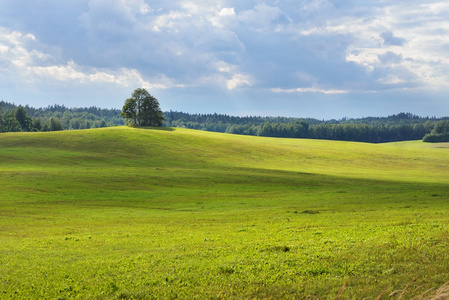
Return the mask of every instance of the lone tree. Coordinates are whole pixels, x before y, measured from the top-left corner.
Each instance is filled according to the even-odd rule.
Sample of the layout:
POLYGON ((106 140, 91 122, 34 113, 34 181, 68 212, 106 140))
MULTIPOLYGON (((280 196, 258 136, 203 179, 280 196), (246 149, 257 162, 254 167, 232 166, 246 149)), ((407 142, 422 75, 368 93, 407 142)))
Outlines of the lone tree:
POLYGON ((147 92, 144 88, 138 88, 132 93, 132 97, 127 99, 122 109, 122 113, 120 115, 124 118, 126 123, 130 125, 147 126, 152 126, 157 127, 161 126, 165 118, 159 106, 158 100, 147 92))

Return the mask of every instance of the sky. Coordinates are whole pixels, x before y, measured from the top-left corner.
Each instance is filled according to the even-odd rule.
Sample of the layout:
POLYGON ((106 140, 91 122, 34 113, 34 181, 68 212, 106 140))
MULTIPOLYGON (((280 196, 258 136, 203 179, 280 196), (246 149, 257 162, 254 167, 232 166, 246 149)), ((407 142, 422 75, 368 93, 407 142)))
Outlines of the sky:
POLYGON ((407 111, 420 116, 449 116, 449 2, 436 0, 285 0, 281 1, 245 0, 153 0, 0 0, 0 99, 11 103, 41 107, 56 104, 74 107, 121 108, 135 88, 145 88, 159 100, 161 109, 194 113, 218 113, 239 116, 279 116, 327 119, 354 118, 372 116, 386 116, 407 111))

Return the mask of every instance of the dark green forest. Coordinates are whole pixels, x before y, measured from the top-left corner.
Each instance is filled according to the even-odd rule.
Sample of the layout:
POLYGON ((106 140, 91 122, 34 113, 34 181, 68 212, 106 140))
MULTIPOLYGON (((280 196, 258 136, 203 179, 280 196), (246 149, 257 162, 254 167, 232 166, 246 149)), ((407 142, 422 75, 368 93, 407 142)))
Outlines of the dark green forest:
POLYGON ((324 139, 378 143, 421 139, 432 131, 437 123, 449 118, 422 117, 407 113, 402 113, 386 117, 370 117, 355 119, 325 120, 278 117, 239 117, 217 114, 191 114, 171 111, 165 113, 165 126, 176 127, 182 127, 208 131, 223 132, 235 134, 262 136, 270 137, 324 139))
POLYGON ((40 131, 50 131, 97 128, 124 125, 124 120, 120 116, 121 110, 115 109, 104 109, 96 107, 82 108, 69 108, 62 105, 53 105, 43 108, 35 108, 27 106, 22 106, 0 101, 0 132, 40 131))
MULTIPOLYGON (((287 138, 303 138, 354 141, 376 143, 423 139, 428 142, 449 141, 449 118, 422 117, 408 113, 401 113, 385 117, 369 117, 354 119, 345 118, 337 120, 321 120, 308 118, 269 117, 251 116, 241 117, 222 114, 192 114, 174 111, 163 112, 165 120, 162 125, 166 127, 178 127, 235 134, 287 138)), ((0 132, 37 131, 44 131, 67 130, 96 128, 125 125, 124 119, 119 115, 123 112, 118 109, 105 109, 96 107, 82 108, 69 108, 62 105, 53 105, 43 108, 33 108, 0 101, 0 132)))

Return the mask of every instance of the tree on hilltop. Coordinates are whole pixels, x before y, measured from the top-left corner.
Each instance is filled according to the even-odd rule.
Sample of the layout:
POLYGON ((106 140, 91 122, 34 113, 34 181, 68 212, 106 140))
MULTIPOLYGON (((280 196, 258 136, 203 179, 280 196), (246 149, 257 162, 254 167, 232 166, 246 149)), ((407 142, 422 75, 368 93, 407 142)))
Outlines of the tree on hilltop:
POLYGON ((131 98, 126 99, 125 103, 122 109, 121 117, 125 119, 126 123, 130 125, 149 126, 153 126, 157 127, 162 126, 162 122, 164 121, 164 116, 159 106, 158 100, 149 93, 144 88, 137 88, 132 94, 131 98))

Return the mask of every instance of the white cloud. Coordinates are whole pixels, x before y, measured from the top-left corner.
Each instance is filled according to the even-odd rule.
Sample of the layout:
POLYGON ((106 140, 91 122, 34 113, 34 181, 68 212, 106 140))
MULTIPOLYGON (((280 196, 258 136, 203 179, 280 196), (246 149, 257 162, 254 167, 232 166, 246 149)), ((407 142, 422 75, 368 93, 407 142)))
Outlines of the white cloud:
POLYGON ((178 84, 172 79, 163 74, 158 75, 151 79, 144 79, 141 73, 137 69, 127 68, 98 68, 78 65, 72 60, 55 64, 53 63, 59 59, 51 56, 53 55, 34 49, 41 47, 35 37, 31 34, 26 34, 16 31, 11 32, 4 28, 0 28, 0 52, 2 55, 0 62, 0 69, 4 80, 9 80, 13 77, 20 80, 30 83, 49 82, 67 82, 74 85, 80 84, 97 83, 103 83, 112 84, 120 86, 143 86, 147 88, 164 89, 175 87, 183 87, 183 84, 178 84), (34 44, 27 44, 30 40, 34 44))
POLYGON ((245 86, 250 86, 252 83, 251 78, 249 75, 241 74, 234 74, 231 79, 227 81, 227 89, 232 90, 245 86))
POLYGON ((222 10, 217 14, 220 16, 225 17, 234 16, 236 15, 235 12, 234 8, 230 8, 226 7, 227 8, 222 8, 222 10))
POLYGON ((301 5, 300 6, 301 13, 304 15, 308 15, 314 13, 322 13, 322 12, 333 8, 333 5, 327 0, 312 0, 310 1, 302 1, 301 5))
POLYGON ((288 25, 290 21, 290 19, 287 14, 282 11, 279 7, 275 6, 270 6, 264 3, 258 3, 254 8, 246 10, 238 14, 238 19, 242 24, 242 26, 249 26, 249 28, 254 29, 258 31, 279 31, 281 27, 288 25))
POLYGON ((175 7, 179 5, 180 8, 190 14, 204 17, 214 13, 215 11, 221 7, 224 1, 210 0, 198 0, 194 1, 184 0, 185 1, 180 1, 178 5, 174 5, 175 7))
POLYGON ((210 22, 215 26, 221 28, 232 28, 235 24, 236 26, 236 16, 235 9, 231 7, 226 7, 219 10, 221 11, 216 11, 214 15, 209 17, 210 22))
POLYGON ((279 93, 313 93, 332 94, 345 94, 350 92, 346 90, 330 89, 323 89, 310 87, 308 88, 299 88, 287 89, 275 88, 271 89, 272 92, 279 93))
POLYGON ((104 83, 127 87, 139 86, 150 89, 166 89, 174 87, 185 87, 181 84, 178 84, 172 79, 163 74, 150 79, 144 79, 138 70, 126 68, 114 69, 106 69, 104 70, 92 68, 82 68, 71 61, 66 65, 58 66, 36 67, 27 67, 26 70, 27 75, 31 78, 35 78, 35 80, 46 80, 63 81, 82 84, 95 83, 104 83))
POLYGON ((395 75, 387 75, 387 77, 386 78, 382 78, 378 81, 384 84, 390 85, 394 85, 401 84, 406 82, 405 80, 401 79, 395 75))
POLYGON ((158 15, 153 22, 153 26, 152 27, 155 31, 159 32, 165 30, 163 31, 168 31, 177 32, 184 27, 182 26, 186 21, 189 22, 195 21, 194 20, 191 14, 187 14, 180 11, 171 11, 166 14, 158 15))
POLYGON ((76 70, 76 66, 73 61, 69 61, 67 65, 61 66, 23 66, 26 73, 30 79, 39 80, 43 80, 48 79, 60 81, 68 81, 70 80, 83 82, 87 77, 85 74, 76 70))
POLYGON ((174 80, 169 78, 165 75, 161 75, 151 79, 144 79, 138 70, 126 68, 101 70, 93 68, 83 68, 70 61, 67 65, 53 66, 37 67, 35 66, 26 68, 25 71, 28 77, 37 81, 45 80, 49 80, 82 84, 87 83, 105 83, 128 87, 137 86, 141 86, 150 89, 165 89, 173 87, 183 87, 183 84, 176 84, 174 80))
POLYGON ((228 90, 233 90, 251 86, 254 84, 254 80, 251 75, 243 73, 240 71, 238 66, 229 64, 223 61, 218 61, 212 64, 216 71, 211 74, 200 79, 199 82, 201 84, 208 84, 217 85, 221 87, 224 87, 228 90))
POLYGON ((333 34, 350 35, 352 40, 346 51, 346 61, 355 63, 364 67, 367 72, 378 77, 373 79, 385 85, 391 85, 398 84, 412 88, 419 86, 426 86, 430 88, 442 88, 449 79, 449 75, 445 69, 449 68, 449 56, 446 48, 449 43, 449 26, 445 12, 449 12, 449 5, 444 2, 436 2, 432 4, 418 4, 412 2, 406 6, 399 4, 385 4, 372 9, 361 16, 348 14, 331 18, 324 27, 314 27, 300 31, 304 35, 326 35, 333 34))
POLYGON ((31 34, 26 34, 16 31, 11 31, 0 27, 0 52, 2 55, 0 59, 1 63, 0 68, 3 68, 2 73, 9 73, 17 70, 17 68, 23 68, 37 60, 44 61, 48 58, 48 55, 40 51, 33 49, 33 46, 39 47, 36 45, 30 45, 35 41, 35 37, 31 34))

